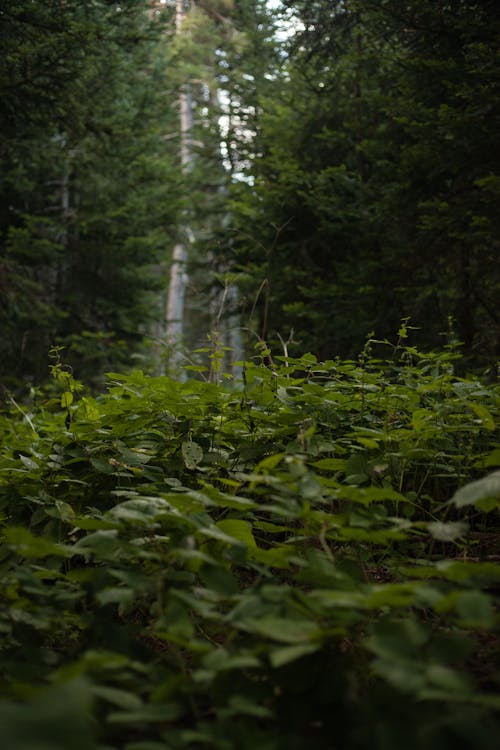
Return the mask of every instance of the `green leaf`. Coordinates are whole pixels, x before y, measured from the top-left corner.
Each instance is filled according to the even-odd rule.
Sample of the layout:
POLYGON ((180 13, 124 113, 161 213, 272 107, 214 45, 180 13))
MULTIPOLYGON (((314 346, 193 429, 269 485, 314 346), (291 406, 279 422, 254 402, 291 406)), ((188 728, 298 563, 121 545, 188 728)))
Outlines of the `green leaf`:
POLYGON ((33 459, 28 457, 21 454, 19 458, 23 465, 29 470, 35 470, 39 468, 39 464, 34 460, 33 459))
POLYGON ((500 581, 500 566, 493 562, 483 562, 452 560, 441 560, 437 562, 432 574, 433 576, 437 575, 451 581, 463 582, 465 581, 473 583, 479 582, 484 583, 495 583, 500 581))
POLYGON ((98 592, 96 596, 97 601, 102 605, 113 603, 114 604, 123 604, 127 605, 132 603, 134 600, 135 594, 132 589, 123 587, 110 587, 98 592))
POLYGON ((468 484, 458 490, 452 497, 450 502, 454 503, 456 507, 461 507, 474 504, 479 501, 492 498, 500 500, 500 471, 496 471, 483 478, 468 484))
POLYGON ((481 421, 482 425, 488 430, 491 431, 495 430, 495 421, 492 415, 488 409, 484 406, 480 404, 473 402, 468 402, 468 404, 473 411, 474 411, 481 421))
POLYGON ((236 695, 230 697, 227 707, 219 711, 219 716, 226 718, 231 718, 240 715, 264 719, 272 718, 273 715, 270 709, 260 705, 255 701, 240 695, 236 695))
POLYGON ((128 725, 173 722, 180 718, 184 712, 181 706, 176 703, 167 703, 163 704, 156 704, 144 705, 143 708, 111 713, 107 717, 107 721, 112 724, 128 725))
POLYGON ((308 642, 313 638, 317 637, 320 633, 316 624, 309 620, 298 620, 282 618, 270 616, 266 616, 257 620, 250 618, 244 620, 241 624, 244 629, 254 632, 262 636, 279 642, 295 644, 304 642, 308 642))
POLYGON ((192 470, 196 468, 203 458, 203 451, 200 445, 193 441, 182 442, 181 450, 184 462, 186 468, 192 470))
POLYGON ((255 473, 270 471, 276 467, 282 460, 285 454, 283 453, 278 453, 267 457, 258 463, 255 468, 255 473))
POLYGON ((74 399, 73 394, 71 391, 65 391, 61 396, 60 403, 62 408, 67 408, 72 404, 74 399))
POLYGON ((134 711, 142 707, 142 700, 135 694, 125 690, 113 687, 98 685, 92 687, 92 693, 96 696, 122 709, 134 711))
POLYGON ((29 558, 42 558, 50 556, 63 557, 68 557, 74 554, 74 548, 53 542, 46 538, 41 536, 35 536, 25 528, 17 527, 9 527, 4 530, 3 534, 5 543, 17 551, 19 555, 29 558))
POLYGON ((110 529, 100 529, 91 534, 82 537, 74 546, 74 552, 82 554, 89 553, 95 554, 99 557, 103 557, 116 551, 118 544, 118 531, 115 527, 110 529))
POLYGON ((314 468, 322 470, 339 471, 343 471, 345 467, 346 462, 344 459, 334 458, 324 458, 313 462, 312 465, 314 468))
POLYGON ((115 470, 113 466, 108 459, 103 458, 99 457, 94 457, 90 459, 91 466, 98 472, 105 474, 113 474, 115 470))
POLYGON ((232 654, 223 648, 217 648, 209 653, 203 660, 203 664, 204 668, 218 672, 221 671, 237 670, 249 668, 257 668, 261 666, 259 659, 254 655, 250 653, 240 653, 232 654))
POLYGON ((456 610, 460 618, 461 624, 466 627, 481 628, 492 628, 495 622, 495 614, 489 597, 485 594, 479 591, 468 591, 460 594, 456 606, 456 610))
POLYGON ((500 448, 495 448, 492 452, 488 454, 484 461, 484 466, 489 467, 500 467, 500 448))
POLYGON ((99 419, 100 413, 97 403, 94 400, 87 397, 82 397, 79 404, 78 413, 79 418, 85 419, 93 421, 99 419))
POLYGON ((405 583, 392 583, 376 585, 372 586, 370 591, 366 598, 366 606, 376 608, 387 606, 395 608, 412 606, 416 599, 420 585, 418 582, 409 582, 405 583))
POLYGON ((257 546, 253 536, 251 524, 247 521, 231 519, 227 519, 217 522, 216 526, 228 535, 250 548, 257 546))
POLYGON ((309 654, 313 653, 320 648, 320 644, 309 643, 305 644, 294 645, 272 650, 268 656, 273 667, 278 668, 309 654))
POLYGON ((445 542, 452 542, 457 539, 465 536, 468 530, 468 524, 464 522, 441 522, 432 522, 427 524, 427 527, 433 538, 445 542))

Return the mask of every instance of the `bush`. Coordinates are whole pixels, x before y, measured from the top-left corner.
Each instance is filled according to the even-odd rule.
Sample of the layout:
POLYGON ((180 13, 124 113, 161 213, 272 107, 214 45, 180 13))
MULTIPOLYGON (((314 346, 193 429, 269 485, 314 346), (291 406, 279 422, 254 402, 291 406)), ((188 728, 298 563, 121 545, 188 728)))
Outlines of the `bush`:
POLYGON ((318 362, 310 355, 263 365, 264 352, 245 365, 239 387, 195 381, 180 383, 164 377, 110 374, 108 393, 95 399, 80 395, 76 384, 56 370, 64 395, 30 411, 18 406, 0 419, 5 447, 0 460, 0 509, 2 513, 2 573, 0 733, 10 750, 54 750, 72 745, 79 748, 259 750, 322 749, 493 748, 499 728, 498 598, 500 577, 498 557, 500 487, 498 434, 499 386, 454 375, 455 353, 425 354, 402 345, 377 358, 368 346, 359 361, 318 362))

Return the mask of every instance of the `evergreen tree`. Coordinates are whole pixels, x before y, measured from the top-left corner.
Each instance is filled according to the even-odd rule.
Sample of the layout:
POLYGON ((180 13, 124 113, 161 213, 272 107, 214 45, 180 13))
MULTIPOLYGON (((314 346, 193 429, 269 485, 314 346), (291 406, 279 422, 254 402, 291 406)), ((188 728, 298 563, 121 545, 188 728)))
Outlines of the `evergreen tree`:
MULTIPOLYGON (((243 2, 204 0, 199 2, 177 3, 177 16, 182 15, 175 41, 171 48, 171 67, 182 99, 180 103, 181 159, 184 165, 184 208, 179 216, 180 238, 175 251, 182 261, 172 263, 167 329, 172 333, 166 337, 178 347, 181 342, 189 353, 195 348, 206 348, 207 335, 234 350, 233 359, 242 359, 237 318, 240 305, 233 279, 233 249, 235 233, 229 210, 230 182, 239 179, 251 169, 252 138, 257 118, 256 82, 268 69, 263 51, 271 50, 270 42, 264 40, 266 12, 262 0, 247 0, 243 2), (187 276, 179 273, 180 267, 188 270, 187 276)), ((177 372, 178 356, 173 350, 170 363, 177 372)))
POLYGON ((153 319, 158 319, 157 291, 163 283, 157 273, 176 211, 179 179, 163 139, 171 121, 173 106, 162 85, 165 74, 161 18, 142 0, 115 5, 103 1, 61 4, 57 2, 2 2, 1 126, 0 245, 3 290, 0 317, 3 333, 0 356, 2 374, 7 384, 15 384, 20 378, 39 381, 47 375, 47 354, 52 345, 67 345, 67 356, 81 378, 95 378, 103 368, 130 362, 131 354, 138 349, 153 319))
POLYGON ((498 246, 498 213, 492 209, 498 188, 497 134, 498 130, 498 16, 493 3, 383 2, 356 0, 349 2, 299 2, 285 2, 294 15, 297 31, 289 44, 287 65, 273 99, 267 99, 258 138, 255 189, 241 205, 241 228, 250 240, 241 244, 241 259, 260 293, 261 333, 266 336, 287 336, 292 327, 302 345, 325 357, 356 354, 369 330, 382 337, 394 334, 401 316, 411 316, 425 345, 438 345, 451 315, 468 355, 478 359, 498 355, 498 315, 494 307, 500 284, 495 259, 498 246))

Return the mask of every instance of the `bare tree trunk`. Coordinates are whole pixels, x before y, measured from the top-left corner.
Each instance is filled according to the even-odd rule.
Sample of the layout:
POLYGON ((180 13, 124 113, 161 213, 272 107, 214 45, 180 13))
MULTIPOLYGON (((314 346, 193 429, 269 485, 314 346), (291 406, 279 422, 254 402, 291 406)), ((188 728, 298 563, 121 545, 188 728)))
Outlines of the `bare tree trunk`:
MULTIPOLYGON (((215 324, 218 328, 223 316, 223 324, 220 329, 222 346, 229 348, 224 357, 224 371, 232 375, 235 381, 241 376, 241 367, 233 364, 244 360, 244 349, 239 308, 240 304, 238 287, 233 283, 229 283, 224 289, 219 302, 220 308, 215 324)), ((233 112, 233 99, 229 96, 225 113, 227 118, 227 130, 222 128, 219 120, 218 130, 220 138, 220 146, 221 158, 226 160, 225 168, 232 177, 235 171, 235 165, 232 146, 233 112), (225 145, 227 153, 223 156, 222 145, 225 145)), ((217 112, 221 111, 221 103, 219 90, 211 91, 210 103, 213 111, 217 112)), ((222 220, 222 228, 227 230, 231 217, 226 213, 222 220)), ((221 192, 226 198, 227 190, 224 184, 221 192)), ((223 268, 218 270, 226 271, 230 269, 226 262, 223 268)))
MULTIPOLYGON (((183 378, 182 359, 183 338, 185 331, 185 302, 188 279, 187 266, 189 255, 188 249, 194 238, 189 223, 188 215, 184 215, 173 251, 170 274, 165 320, 165 341, 168 351, 168 368, 171 374, 183 378)), ((222 327, 223 345, 231 347, 233 351, 229 361, 224 364, 237 377, 240 370, 232 364, 243 359, 243 347, 237 309, 239 305, 237 288, 233 285, 225 289, 219 307, 219 314, 214 309, 213 314, 216 330, 221 322, 221 315, 227 302, 228 308, 225 323, 222 327)), ((192 134, 193 128, 193 108, 189 83, 185 82, 179 92, 180 159, 183 174, 187 175, 193 167, 194 159, 192 134)), ((176 0, 176 34, 180 36, 183 32, 183 23, 192 0, 176 0)), ((211 91, 210 103, 214 112, 219 111, 218 91, 211 91)), ((228 135, 228 159, 233 169, 230 138, 228 135)), ((221 132, 220 139, 224 141, 224 136, 221 132)))
MULTIPOLYGON (((180 375, 181 355, 181 348, 184 329, 184 304, 187 281, 187 263, 188 259, 187 242, 191 240, 191 232, 188 226, 179 227, 178 240, 174 247, 170 275, 166 313, 165 339, 169 352, 169 368, 172 373, 180 375)), ((187 174, 193 165, 193 155, 191 141, 191 136, 193 123, 192 104, 188 83, 181 88, 179 95, 180 155, 183 174, 187 174)), ((181 34, 186 11, 185 0, 176 0, 176 33, 181 34)))

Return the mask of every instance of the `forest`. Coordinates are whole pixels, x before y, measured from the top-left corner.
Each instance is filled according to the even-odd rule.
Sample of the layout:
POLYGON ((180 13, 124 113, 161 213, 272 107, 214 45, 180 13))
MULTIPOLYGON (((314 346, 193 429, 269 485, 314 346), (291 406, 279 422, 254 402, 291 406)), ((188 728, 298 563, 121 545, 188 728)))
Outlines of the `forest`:
POLYGON ((9 750, 446 750, 497 750, 500 731, 500 17, 497 0, 0 0, 0 746, 9 750))

